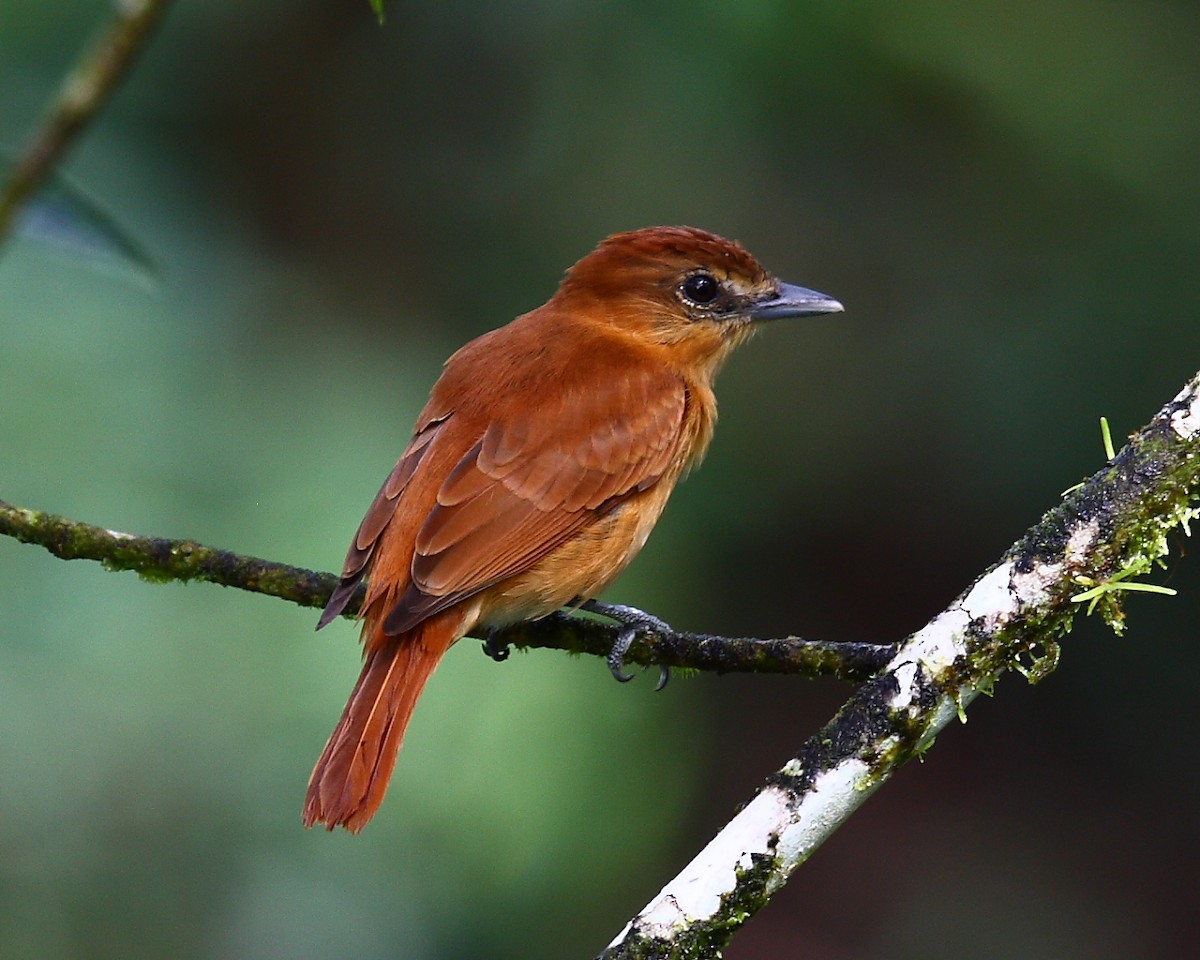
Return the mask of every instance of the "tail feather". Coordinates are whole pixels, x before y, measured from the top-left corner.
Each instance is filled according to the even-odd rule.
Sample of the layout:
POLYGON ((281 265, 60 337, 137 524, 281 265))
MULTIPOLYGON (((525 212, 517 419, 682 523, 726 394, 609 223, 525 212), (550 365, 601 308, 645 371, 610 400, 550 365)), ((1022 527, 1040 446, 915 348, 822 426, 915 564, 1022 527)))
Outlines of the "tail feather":
POLYGON ((417 701, 427 681, 449 646, 458 638, 441 618, 435 618, 398 637, 368 636, 366 661, 341 717, 311 774, 303 814, 305 827, 321 823, 331 830, 339 824, 355 834, 369 821, 381 803, 395 765, 397 753, 417 701))

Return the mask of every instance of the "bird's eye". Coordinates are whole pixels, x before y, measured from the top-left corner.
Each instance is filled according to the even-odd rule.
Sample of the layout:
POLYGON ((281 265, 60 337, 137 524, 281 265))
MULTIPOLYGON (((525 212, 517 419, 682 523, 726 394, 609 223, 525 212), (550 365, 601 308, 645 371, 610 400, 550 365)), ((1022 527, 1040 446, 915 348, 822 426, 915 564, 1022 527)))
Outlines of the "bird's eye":
POLYGON ((709 273, 697 273, 686 278, 681 287, 682 295, 696 305, 704 306, 713 303, 721 293, 720 283, 709 273))

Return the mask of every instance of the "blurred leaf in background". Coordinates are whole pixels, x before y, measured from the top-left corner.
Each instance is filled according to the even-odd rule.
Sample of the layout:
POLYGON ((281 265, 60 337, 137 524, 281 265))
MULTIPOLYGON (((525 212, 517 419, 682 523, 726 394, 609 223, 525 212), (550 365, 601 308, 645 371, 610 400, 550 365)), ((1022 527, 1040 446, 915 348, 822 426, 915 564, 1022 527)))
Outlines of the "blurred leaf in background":
POLYGON ((19 236, 39 241, 54 249, 61 250, 77 262, 89 263, 101 269, 122 272, 142 282, 150 281, 155 269, 148 255, 122 227, 78 187, 59 177, 54 177, 21 208, 13 229, 19 236))
MULTIPOLYGON (((101 275, 18 238, 0 258, 0 497, 122 529, 187 538, 321 569, 334 569, 365 506, 400 451, 442 359, 465 340, 545 300, 565 268, 607 232, 654 223, 691 223, 742 239, 775 273, 842 298, 846 316, 779 327, 738 356, 721 378, 722 424, 705 467, 679 490, 646 551, 611 594, 689 629, 888 641, 917 627, 945 604, 1072 483, 1101 465, 1095 418, 1107 414, 1117 436, 1145 421, 1197 367, 1200 13, 1188 4, 867 2, 393 4, 383 29, 362 3, 176 4, 121 92, 71 156, 65 172, 146 249, 162 276, 153 291, 101 275)), ((49 957, 591 957, 843 699, 842 687, 765 677, 698 678, 651 697, 651 682, 617 686, 601 663, 542 652, 495 666, 467 640, 446 661, 421 704, 383 812, 360 838, 300 830, 303 785, 359 664, 350 624, 313 635, 314 612, 203 585, 157 587, 0 541, 0 955, 49 957)), ((961 950, 1021 957, 1184 957, 1195 941, 1196 764, 1174 736, 1193 681, 1200 573, 1177 553, 1166 576, 1179 598, 1130 598, 1127 640, 1081 623, 1056 675, 1033 691, 1014 678, 856 816, 728 950, 730 958, 960 956, 961 950)), ((20 144, 107 3, 45 0, 0 6, 0 143, 20 144)))

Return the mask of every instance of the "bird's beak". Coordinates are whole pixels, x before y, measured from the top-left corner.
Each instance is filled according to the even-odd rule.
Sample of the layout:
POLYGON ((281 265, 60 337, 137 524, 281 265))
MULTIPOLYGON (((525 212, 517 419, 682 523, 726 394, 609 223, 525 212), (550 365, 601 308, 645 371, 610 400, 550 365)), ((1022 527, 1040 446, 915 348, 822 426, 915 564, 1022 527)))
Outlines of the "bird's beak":
POLYGON ((748 315, 753 320, 770 320, 794 317, 813 316, 841 312, 845 309, 840 302, 816 291, 787 283, 780 283, 777 294, 768 299, 759 302, 751 308, 748 315))

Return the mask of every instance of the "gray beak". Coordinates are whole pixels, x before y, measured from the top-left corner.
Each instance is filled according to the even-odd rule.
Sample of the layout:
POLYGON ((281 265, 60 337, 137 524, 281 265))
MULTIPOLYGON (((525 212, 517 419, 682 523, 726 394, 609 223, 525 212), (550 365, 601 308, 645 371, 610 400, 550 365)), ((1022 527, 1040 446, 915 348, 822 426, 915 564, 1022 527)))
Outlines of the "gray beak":
POLYGON ((748 312, 752 320, 771 320, 794 317, 814 316, 840 312, 845 309, 840 302, 814 290, 786 283, 780 283, 778 292, 775 296, 759 302, 748 312))

